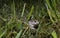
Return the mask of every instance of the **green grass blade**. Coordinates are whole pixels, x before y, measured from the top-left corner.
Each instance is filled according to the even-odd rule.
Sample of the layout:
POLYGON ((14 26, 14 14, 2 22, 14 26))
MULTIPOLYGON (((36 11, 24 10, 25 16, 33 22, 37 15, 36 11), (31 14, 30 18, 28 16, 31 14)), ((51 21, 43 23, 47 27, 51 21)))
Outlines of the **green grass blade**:
POLYGON ((20 30, 16 37, 14 38, 18 38, 21 37, 22 31, 24 30, 20 30))
POLYGON ((6 34, 7 30, 5 30, 0 36, 0 38, 2 38, 2 36, 6 34))
POLYGON ((22 12, 21 17, 23 17, 25 8, 26 4, 25 2, 24 5, 22 12))
POLYGON ((55 31, 53 31, 52 34, 53 38, 57 38, 57 35, 55 31))
POLYGON ((13 3, 11 5, 11 11, 13 15, 13 18, 16 19, 16 15, 15 4, 14 0, 13 1, 13 3))
POLYGON ((29 12, 27 20, 29 20, 33 12, 34 8, 34 6, 32 6, 31 9, 31 11, 29 12))

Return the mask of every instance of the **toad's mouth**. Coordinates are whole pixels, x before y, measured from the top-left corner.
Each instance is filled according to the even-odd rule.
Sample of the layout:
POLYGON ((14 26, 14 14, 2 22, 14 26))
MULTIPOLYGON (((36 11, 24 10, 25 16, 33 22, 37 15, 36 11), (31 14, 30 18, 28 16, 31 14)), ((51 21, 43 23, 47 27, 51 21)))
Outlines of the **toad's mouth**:
POLYGON ((37 25, 34 25, 34 28, 37 29, 39 24, 35 24, 37 25))

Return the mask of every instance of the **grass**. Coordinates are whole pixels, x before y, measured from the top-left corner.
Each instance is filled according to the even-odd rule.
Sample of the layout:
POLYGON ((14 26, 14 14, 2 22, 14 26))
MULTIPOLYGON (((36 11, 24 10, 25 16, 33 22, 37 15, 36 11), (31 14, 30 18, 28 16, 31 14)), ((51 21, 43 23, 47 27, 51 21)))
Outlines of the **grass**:
POLYGON ((58 12, 60 12, 58 8, 59 4, 58 6, 59 3, 60 5, 59 0, 37 0, 39 1, 34 0, 34 3, 33 0, 28 0, 30 1, 26 0, 28 1, 24 0, 25 1, 19 0, 12 0, 14 1, 10 0, 6 0, 4 1, 5 2, 1 1, 2 3, 0 4, 3 4, 0 9, 0 38, 53 38, 51 37, 56 38, 60 38, 60 30, 59 32, 60 28, 59 29, 60 25, 59 22, 60 24, 60 13, 58 12), (30 29, 28 23, 29 19, 30 21, 31 19, 35 20, 35 19, 39 21, 39 24, 37 29, 35 30, 30 29), (23 22, 26 22, 28 24, 23 24, 23 22))

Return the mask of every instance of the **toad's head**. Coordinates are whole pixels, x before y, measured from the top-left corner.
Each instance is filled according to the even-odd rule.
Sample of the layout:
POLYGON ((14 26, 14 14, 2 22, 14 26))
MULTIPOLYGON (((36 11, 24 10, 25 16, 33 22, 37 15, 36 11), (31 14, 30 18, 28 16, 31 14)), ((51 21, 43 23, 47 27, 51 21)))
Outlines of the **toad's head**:
POLYGON ((34 26, 35 28, 37 24, 38 26, 39 22, 38 20, 30 20, 29 23, 29 25, 31 29, 35 29, 34 26))

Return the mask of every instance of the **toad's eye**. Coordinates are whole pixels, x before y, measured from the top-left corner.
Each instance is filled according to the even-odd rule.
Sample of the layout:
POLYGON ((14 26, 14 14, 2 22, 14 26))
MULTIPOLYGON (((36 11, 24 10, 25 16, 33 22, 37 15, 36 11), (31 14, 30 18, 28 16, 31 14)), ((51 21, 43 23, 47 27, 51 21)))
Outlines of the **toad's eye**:
POLYGON ((34 22, 38 22, 36 19, 34 22))

